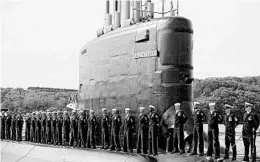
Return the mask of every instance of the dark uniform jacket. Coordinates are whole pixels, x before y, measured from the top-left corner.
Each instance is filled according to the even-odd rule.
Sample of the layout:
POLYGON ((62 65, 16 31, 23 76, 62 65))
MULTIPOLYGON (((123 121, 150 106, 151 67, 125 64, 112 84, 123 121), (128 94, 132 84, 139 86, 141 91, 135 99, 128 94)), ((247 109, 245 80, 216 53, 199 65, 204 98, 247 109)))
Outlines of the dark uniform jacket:
POLYGON ((178 112, 177 112, 175 120, 175 129, 183 129, 183 125, 185 124, 188 119, 187 115, 183 112, 185 111, 180 111, 178 112))
POLYGON ((217 111, 213 111, 211 115, 210 116, 208 124, 209 129, 218 129, 218 124, 223 121, 221 114, 217 111))
POLYGON ((225 135, 230 136, 236 135, 235 134, 235 129, 238 124, 239 124, 239 120, 236 118, 235 114, 231 113, 231 114, 225 116, 224 123, 226 127, 225 129, 225 133, 226 131, 225 135))
POLYGON ((23 117, 21 116, 19 117, 17 117, 16 120, 16 128, 18 129, 22 129, 23 125, 23 117))
POLYGON ((142 112, 139 116, 139 130, 142 130, 148 133, 149 124, 149 120, 147 115, 143 113, 142 112))
POLYGON ((149 123, 149 128, 152 129, 158 129, 159 124, 160 122, 159 115, 157 113, 153 112, 149 114, 149 120, 150 118, 149 123))
POLYGON ((125 126, 124 124, 124 129, 130 131, 134 131, 135 125, 134 119, 133 116, 129 115, 127 115, 124 120, 125 126))
POLYGON ((112 119, 112 125, 111 123, 112 127, 112 130, 117 131, 118 129, 119 131, 122 123, 121 122, 121 117, 118 115, 114 115, 112 119))
POLYGON ((204 112, 202 111, 204 110, 199 109, 197 110, 195 110, 193 114, 194 126, 195 128, 198 127, 202 126, 204 124, 202 123, 206 121, 206 116, 204 112))
POLYGON ((90 116, 88 120, 88 129, 92 131, 95 131, 97 127, 97 123, 96 118, 93 114, 93 116, 90 116))
POLYGON ((252 112, 251 111, 248 115, 247 111, 244 115, 243 132, 246 133, 248 135, 253 135, 253 129, 255 129, 255 131, 258 129, 259 125, 259 120, 257 114, 256 114, 252 112))
POLYGON ((109 116, 107 114, 103 114, 103 116, 101 122, 102 130, 109 130, 109 116))

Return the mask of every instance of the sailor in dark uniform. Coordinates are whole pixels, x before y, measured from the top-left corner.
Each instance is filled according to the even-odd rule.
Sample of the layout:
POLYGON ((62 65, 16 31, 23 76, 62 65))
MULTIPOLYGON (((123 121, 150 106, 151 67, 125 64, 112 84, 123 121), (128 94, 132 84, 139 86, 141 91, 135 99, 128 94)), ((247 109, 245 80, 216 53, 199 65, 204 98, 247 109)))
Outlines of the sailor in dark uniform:
POLYGON ((81 111, 79 111, 78 126, 78 147, 82 147, 84 148, 86 147, 85 138, 84 134, 87 123, 87 121, 85 117, 84 118, 84 113, 81 109, 81 111))
MULTIPOLYGON (((184 139, 184 125, 188 119, 187 115, 180 109, 180 103, 173 104, 175 105, 176 114, 175 118, 174 135, 174 143, 177 138, 178 140, 180 150, 180 154, 181 154, 185 153, 184 146, 185 146, 184 139)), ((177 152, 176 150, 171 153, 175 153, 177 152)))
POLYGON ((94 110, 90 110, 90 116, 88 120, 88 127, 87 142, 87 147, 89 148, 96 149, 96 134, 97 122, 96 118, 94 114, 94 110))
POLYGON ((226 113, 225 120, 224 118, 225 132, 225 154, 224 159, 229 159, 229 155, 230 145, 232 148, 232 152, 233 154, 232 161, 236 160, 237 150, 236 152, 235 137, 235 129, 239 122, 237 118, 233 112, 231 111, 232 107, 231 105, 225 104, 224 106, 226 113))
POLYGON ((30 137, 31 123, 31 118, 30 113, 27 113, 25 119, 25 141, 30 141, 30 137))
POLYGON ((62 141, 63 143, 62 139, 62 135, 63 121, 62 112, 60 111, 57 112, 58 115, 56 124, 57 132, 56 131, 57 135, 57 143, 59 146, 62 145, 62 141))
POLYGON ((55 111, 53 111, 52 114, 51 129, 52 139, 52 143, 53 145, 57 145, 57 112, 55 111))
POLYGON ((52 120, 51 112, 47 112, 46 127, 46 140, 47 144, 51 144, 52 142, 51 126, 52 120))
POLYGON ((6 122, 4 121, 6 121, 6 117, 3 111, 1 113, 1 139, 5 139, 5 135, 6 131, 5 132, 6 128, 5 130, 6 126, 6 122))
POLYGON ((204 146, 203 129, 203 122, 207 121, 206 120, 206 116, 202 109, 200 107, 200 103, 198 102, 194 102, 194 107, 193 118, 194 122, 193 135, 193 145, 194 143, 193 152, 192 151, 191 155, 197 155, 197 150, 198 140, 199 142, 199 156, 203 156, 204 154, 204 146))
POLYGON ((12 120, 11 113, 9 112, 7 112, 6 121, 5 119, 6 125, 5 123, 6 127, 6 139, 9 140, 11 139, 11 124, 12 120))
POLYGON ((30 141, 32 142, 36 142, 36 121, 37 121, 36 117, 36 113, 34 112, 33 111, 31 118, 31 128, 30 132, 31 130, 30 135, 30 141))
POLYGON ((101 145, 102 143, 102 149, 108 149, 109 147, 109 136, 110 122, 109 117, 107 113, 107 108, 102 108, 102 113, 103 113, 101 122, 102 132, 101 131, 102 135, 101 140, 102 140, 101 145))
POLYGON ((242 130, 242 134, 245 151, 245 153, 243 161, 249 161, 249 146, 251 146, 251 153, 252 161, 255 162, 256 160, 256 147, 255 143, 256 135, 256 130, 258 129, 259 125, 259 119, 256 113, 252 112, 252 109, 253 105, 249 103, 246 102, 245 105, 245 109, 246 111, 244 115, 244 121, 242 130))
POLYGON ((77 135, 78 131, 78 120, 76 110, 73 110, 72 113, 72 115, 70 119, 70 146, 75 146, 73 147, 77 146, 77 143, 78 139, 77 141, 78 133, 77 135))
POLYGON ((143 154, 147 154, 148 140, 149 125, 149 121, 148 116, 144 113, 145 109, 144 107, 141 107, 139 108, 140 112, 139 117, 139 121, 138 125, 139 125, 138 131, 137 146, 137 153, 141 153, 141 149, 143 154))
POLYGON ((111 126, 111 146, 110 150, 114 150, 116 149, 117 151, 121 151, 120 140, 120 130, 122 122, 121 121, 121 116, 119 115, 119 111, 116 109, 112 109, 112 114, 113 114, 111 126))
POLYGON ((46 112, 43 111, 42 113, 41 124, 41 143, 46 144, 47 143, 47 139, 46 132, 47 134, 46 129, 46 125, 47 119, 46 112))
POLYGON ((124 125, 124 133, 123 150, 124 152, 128 152, 133 153, 133 135, 135 128, 135 123, 134 118, 130 113, 130 108, 126 108, 125 111, 126 116, 125 114, 124 125))
POLYGON ((220 151, 219 134, 219 129, 218 125, 223 119, 221 115, 218 111, 215 110, 215 103, 211 103, 209 104, 210 110, 210 116, 208 122, 208 145, 207 156, 212 156, 213 150, 213 142, 214 140, 215 155, 215 159, 219 159, 220 157, 220 151))
POLYGON ((160 120, 159 116, 155 111, 155 107, 151 105, 149 105, 150 112, 149 115, 149 154, 153 154, 154 156, 158 155, 158 140, 159 128, 160 120))
POLYGON ((64 111, 63 122, 63 141, 64 139, 63 143, 64 141, 63 145, 66 146, 68 146, 70 141, 69 142, 70 138, 69 136, 70 134, 70 118, 67 111, 64 111))
POLYGON ((41 129, 42 131, 41 126, 41 119, 42 115, 41 117, 41 112, 38 112, 36 115, 36 142, 39 143, 41 142, 41 129))
POLYGON ((14 140, 16 140, 16 132, 17 134, 16 129, 16 114, 17 113, 13 112, 12 116, 11 120, 12 118, 11 123, 12 137, 11 139, 14 140))
POLYGON ((17 136, 17 141, 22 141, 22 131, 24 120, 23 122, 23 117, 22 117, 20 112, 19 111, 16 119, 17 136))

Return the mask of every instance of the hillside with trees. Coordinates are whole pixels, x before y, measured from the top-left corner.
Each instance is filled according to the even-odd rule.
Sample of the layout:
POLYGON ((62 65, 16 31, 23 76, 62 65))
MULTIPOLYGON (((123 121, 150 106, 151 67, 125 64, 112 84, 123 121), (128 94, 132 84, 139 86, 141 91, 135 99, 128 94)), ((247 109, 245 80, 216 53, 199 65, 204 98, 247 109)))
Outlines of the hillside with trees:
MULTIPOLYGON (((201 80, 196 78, 193 83, 193 91, 194 101, 199 101, 203 106, 205 111, 208 111, 208 106, 207 106, 209 102, 216 102, 216 107, 224 113, 223 106, 224 104, 228 104, 233 105, 235 110, 237 114, 242 121, 242 115, 244 111, 244 103, 247 102, 253 103, 255 105, 255 109, 259 114, 260 110, 260 76, 255 77, 248 77, 240 78, 236 77, 214 78, 209 78, 201 80)), ((4 108, 8 108, 11 110, 28 111, 41 110, 45 110, 51 107, 59 109, 63 108, 67 105, 72 94, 77 94, 77 90, 69 89, 46 88, 36 87, 30 87, 25 90, 21 88, 1 88, 1 106, 4 108)))

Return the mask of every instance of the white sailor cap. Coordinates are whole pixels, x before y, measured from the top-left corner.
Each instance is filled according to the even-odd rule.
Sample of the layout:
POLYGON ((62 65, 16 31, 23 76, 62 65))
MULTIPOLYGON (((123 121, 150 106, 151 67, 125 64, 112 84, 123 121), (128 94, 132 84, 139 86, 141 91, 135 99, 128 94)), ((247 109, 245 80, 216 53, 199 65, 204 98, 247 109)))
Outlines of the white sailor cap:
POLYGON ((102 108, 102 112, 103 111, 107 110, 107 108, 102 108))
POLYGON ((180 103, 175 103, 174 106, 177 107, 177 106, 180 107, 180 103))
POLYGON ((211 102, 212 103, 209 103, 210 108, 211 106, 215 106, 215 103, 211 102))
POLYGON ((149 105, 149 109, 154 109, 156 108, 152 105, 149 105))
POLYGON ((79 113, 83 113, 85 111, 81 110, 80 109, 79 113))
POLYGON ((90 113, 94 112, 94 110, 92 109, 90 109, 90 113))
POLYGON ((75 111, 77 110, 72 110, 73 113, 77 112, 75 111))
POLYGON ((114 108, 113 107, 112 111, 116 111, 118 109, 114 108))
POLYGON ((245 106, 248 107, 252 107, 253 105, 253 104, 246 102, 245 101, 245 106))
POLYGON ((125 111, 130 111, 132 109, 128 108, 125 108, 125 111))
POLYGON ((145 107, 141 107, 138 109, 143 110, 145 109, 145 107))
POLYGON ((200 102, 194 102, 194 106, 199 105, 200 105, 200 102))
POLYGON ((230 105, 226 104, 223 106, 227 109, 231 109, 234 108, 230 105))

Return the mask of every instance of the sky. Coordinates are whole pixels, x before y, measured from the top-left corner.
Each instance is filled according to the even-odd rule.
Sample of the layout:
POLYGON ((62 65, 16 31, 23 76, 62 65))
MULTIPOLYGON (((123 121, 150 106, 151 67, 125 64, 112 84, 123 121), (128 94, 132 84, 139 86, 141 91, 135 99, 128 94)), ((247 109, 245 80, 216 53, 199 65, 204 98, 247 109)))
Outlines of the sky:
MULTIPOLYGON (((25 88, 32 86, 62 88, 71 88, 78 89, 79 61, 79 53, 84 44, 96 37, 96 30, 104 25, 105 0, 100 0, 4 0, 0 2, 0 20, 1 24, 0 41, 1 57, 0 55, 1 66, 0 87, 20 87, 25 88)), ((237 76, 239 77, 260 75, 260 55, 259 51, 260 41, 260 0, 180 0, 179 7, 179 15, 188 18, 192 21, 194 30, 193 60, 194 70, 194 77, 202 79, 209 77, 214 77, 237 76)))

